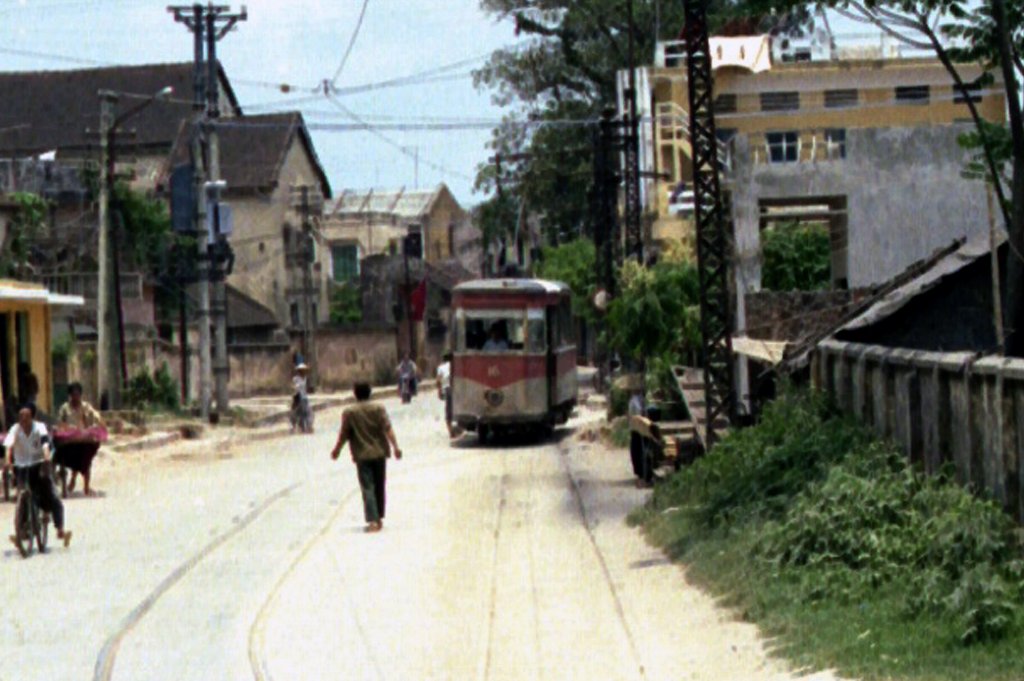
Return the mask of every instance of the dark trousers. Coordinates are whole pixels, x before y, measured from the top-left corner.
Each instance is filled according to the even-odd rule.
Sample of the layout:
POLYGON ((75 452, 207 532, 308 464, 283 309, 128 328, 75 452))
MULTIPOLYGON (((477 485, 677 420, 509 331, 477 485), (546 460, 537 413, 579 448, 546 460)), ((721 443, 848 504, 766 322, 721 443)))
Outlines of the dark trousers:
POLYGON ((651 482, 653 479, 653 457, 650 447, 646 445, 643 437, 634 432, 630 436, 630 454, 633 471, 638 478, 646 482, 651 482))
POLYGON ((356 462, 358 478, 364 505, 364 515, 367 523, 381 521, 385 516, 385 496, 386 458, 356 462))
POLYGON ((57 493, 51 478, 43 474, 43 463, 23 468, 15 468, 16 480, 19 488, 27 484, 36 502, 41 509, 51 514, 55 527, 62 532, 64 525, 64 507, 57 493))

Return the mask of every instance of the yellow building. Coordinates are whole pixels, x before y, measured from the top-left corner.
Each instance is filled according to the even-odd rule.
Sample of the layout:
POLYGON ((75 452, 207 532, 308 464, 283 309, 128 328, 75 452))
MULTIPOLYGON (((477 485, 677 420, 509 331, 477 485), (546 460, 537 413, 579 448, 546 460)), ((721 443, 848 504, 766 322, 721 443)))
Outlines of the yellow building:
MULTIPOLYGON (((716 124, 727 185, 733 161, 730 141, 739 136, 746 137, 750 153, 747 160, 755 164, 792 164, 842 160, 846 153, 848 134, 855 130, 947 126, 971 120, 968 108, 952 83, 951 77, 937 59, 920 56, 904 56, 892 44, 833 49, 822 55, 796 49, 786 53, 767 36, 712 38, 716 124)), ((641 72, 640 105, 653 123, 645 130, 647 170, 661 176, 646 183, 645 202, 653 221, 650 237, 656 242, 692 239, 692 177, 686 69, 682 43, 663 43, 659 45, 655 64, 641 72)), ((973 96, 983 116, 991 121, 1005 121, 1005 98, 997 75, 997 82, 973 96)), ((975 65, 960 66, 960 73, 965 82, 972 82, 982 71, 975 65)))
POLYGON ((34 382, 39 388, 34 397, 37 406, 44 412, 53 413, 53 371, 51 355, 51 314, 54 307, 70 305, 79 306, 84 304, 82 297, 54 294, 41 286, 14 280, 0 279, 0 406, 5 427, 10 425, 18 402, 32 396, 34 382))

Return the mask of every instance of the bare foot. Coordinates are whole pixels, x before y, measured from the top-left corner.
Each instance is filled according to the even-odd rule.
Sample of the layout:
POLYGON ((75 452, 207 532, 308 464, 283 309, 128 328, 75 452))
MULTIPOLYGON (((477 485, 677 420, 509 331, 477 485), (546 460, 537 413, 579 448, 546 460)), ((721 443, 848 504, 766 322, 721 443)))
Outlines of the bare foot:
POLYGON ((63 531, 58 531, 57 535, 59 539, 63 540, 64 547, 67 548, 71 541, 72 536, 72 532, 68 530, 63 531))

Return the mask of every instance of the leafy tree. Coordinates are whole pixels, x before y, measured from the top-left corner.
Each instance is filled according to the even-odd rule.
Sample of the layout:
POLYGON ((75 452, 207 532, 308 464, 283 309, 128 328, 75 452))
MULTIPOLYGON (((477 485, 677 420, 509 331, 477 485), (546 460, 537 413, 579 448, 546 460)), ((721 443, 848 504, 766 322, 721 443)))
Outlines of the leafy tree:
POLYGON ((1008 138, 1010 151, 1009 196, 1002 181, 993 181, 1015 257, 1009 258, 1004 280, 1005 344, 1007 355, 1024 356, 1024 115, 1020 98, 1019 81, 1024 75, 1024 3, 1012 0, 814 0, 751 0, 752 8, 776 8, 783 11, 808 8, 831 9, 851 19, 873 25, 907 45, 932 51, 948 72, 954 85, 962 95, 976 125, 981 154, 988 176, 995 180, 1004 174, 997 156, 1000 140, 984 122, 971 95, 971 87, 993 85, 996 72, 1001 75, 1009 114, 1008 138), (959 72, 958 64, 979 63, 984 67, 984 75, 975 82, 966 82, 959 72), (955 48, 943 43, 943 37, 960 39, 955 48))
POLYGON ((164 202, 147 197, 144 193, 131 189, 127 184, 119 183, 115 186, 112 209, 121 217, 124 233, 124 242, 128 248, 124 255, 128 255, 141 267, 150 272, 158 269, 163 262, 174 240, 168 208, 164 202))
POLYGON ((594 314, 591 299, 596 289, 597 280, 596 265, 596 250, 593 242, 581 238, 553 247, 542 248, 542 259, 535 269, 538 277, 562 282, 568 285, 572 291, 572 305, 574 314, 578 317, 589 320, 593 318, 594 314))
POLYGON ((610 345, 626 358, 640 361, 668 355, 677 358, 697 350, 700 342, 699 319, 699 284, 695 266, 690 263, 661 262, 651 267, 644 267, 627 260, 621 271, 620 294, 609 304, 607 325, 610 345))
POLYGON ((27 192, 14 192, 9 197, 17 206, 14 216, 9 225, 9 231, 5 243, 0 244, 0 276, 16 276, 21 277, 26 275, 30 258, 31 245, 45 230, 49 214, 49 204, 43 197, 27 192))
POLYGON ((831 250, 828 229, 820 225, 802 225, 798 223, 772 225, 763 231, 761 236, 762 254, 762 286, 766 289, 778 291, 807 291, 825 289, 830 285, 830 268, 831 250))

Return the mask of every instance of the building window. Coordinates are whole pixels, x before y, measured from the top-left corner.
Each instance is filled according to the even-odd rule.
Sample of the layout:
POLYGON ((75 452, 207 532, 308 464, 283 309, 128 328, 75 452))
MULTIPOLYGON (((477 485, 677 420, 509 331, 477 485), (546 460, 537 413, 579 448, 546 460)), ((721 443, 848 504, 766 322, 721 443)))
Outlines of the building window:
MULTIPOLYGON (((983 87, 979 84, 975 83, 973 84, 965 84, 968 92, 970 101, 976 103, 980 103, 982 100, 982 96, 980 93, 983 87)), ((968 98, 964 94, 959 87, 954 86, 954 102, 958 104, 967 104, 968 98)))
POLYGON ((835 90, 826 90, 824 94, 824 102, 826 108, 843 108, 856 106, 858 104, 859 94, 858 90, 854 89, 837 89, 835 90))
POLYGON ((846 159, 846 129, 840 129, 826 129, 825 134, 826 150, 827 158, 831 160, 846 159))
POLYGON ((340 283, 346 283, 359 277, 359 248, 357 244, 333 245, 331 249, 332 261, 332 272, 334 281, 340 283))
POLYGON ((795 162, 799 160, 799 134, 795 131, 787 131, 783 132, 766 133, 766 141, 768 149, 769 162, 778 163, 795 162))
POLYGON ((448 226, 448 254, 450 258, 454 258, 456 250, 455 241, 455 232, 456 228, 454 223, 450 223, 448 226))
POLYGON ((301 325, 301 321, 299 304, 296 302, 292 302, 289 307, 291 326, 294 328, 299 328, 301 325))
POLYGON ((735 113, 737 110, 737 94, 721 94, 715 97, 713 109, 716 114, 724 114, 735 113))
POLYGON ((913 86, 900 86, 895 89, 895 93, 896 101, 909 104, 927 104, 930 99, 930 86, 926 85, 917 85, 913 86))
POLYGON ((765 92, 760 94, 761 111, 785 111, 798 110, 800 107, 800 98, 798 92, 765 92))

